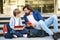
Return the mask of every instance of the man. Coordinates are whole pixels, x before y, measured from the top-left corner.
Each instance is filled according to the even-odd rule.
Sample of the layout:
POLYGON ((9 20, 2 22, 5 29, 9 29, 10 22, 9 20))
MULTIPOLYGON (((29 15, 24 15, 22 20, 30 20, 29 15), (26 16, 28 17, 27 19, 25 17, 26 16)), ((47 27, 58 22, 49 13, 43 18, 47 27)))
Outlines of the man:
POLYGON ((56 35, 55 35, 58 31, 58 20, 56 15, 50 16, 47 20, 43 20, 45 19, 43 18, 38 10, 35 10, 33 11, 31 6, 29 5, 25 5, 23 8, 23 10, 25 13, 24 17, 25 23, 30 22, 31 22, 31 25, 27 25, 27 26, 31 26, 36 29, 42 29, 47 33, 50 35, 52 35, 55 40, 57 40, 56 37, 56 35), (49 28, 51 24, 53 24, 54 30, 54 32, 52 32, 49 28))

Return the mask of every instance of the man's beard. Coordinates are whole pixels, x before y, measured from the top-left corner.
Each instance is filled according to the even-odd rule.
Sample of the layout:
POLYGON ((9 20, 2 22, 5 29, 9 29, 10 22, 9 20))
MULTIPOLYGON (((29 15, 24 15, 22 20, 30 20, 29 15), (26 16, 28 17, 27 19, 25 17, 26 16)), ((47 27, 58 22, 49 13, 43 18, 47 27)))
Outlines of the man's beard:
POLYGON ((25 13, 25 15, 28 15, 26 16, 30 15, 30 11, 29 13, 25 13))

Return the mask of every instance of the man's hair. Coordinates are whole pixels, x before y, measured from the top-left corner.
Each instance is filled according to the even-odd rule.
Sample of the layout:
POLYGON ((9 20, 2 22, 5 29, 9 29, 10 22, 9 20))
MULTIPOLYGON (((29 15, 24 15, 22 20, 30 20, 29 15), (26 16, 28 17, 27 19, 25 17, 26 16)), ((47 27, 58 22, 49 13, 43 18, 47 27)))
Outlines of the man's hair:
POLYGON ((14 9, 13 14, 15 17, 16 15, 15 11, 18 10, 20 14, 20 10, 18 9, 14 9))
POLYGON ((30 5, 26 4, 23 8, 23 10, 26 8, 31 11, 33 11, 32 7, 30 5))

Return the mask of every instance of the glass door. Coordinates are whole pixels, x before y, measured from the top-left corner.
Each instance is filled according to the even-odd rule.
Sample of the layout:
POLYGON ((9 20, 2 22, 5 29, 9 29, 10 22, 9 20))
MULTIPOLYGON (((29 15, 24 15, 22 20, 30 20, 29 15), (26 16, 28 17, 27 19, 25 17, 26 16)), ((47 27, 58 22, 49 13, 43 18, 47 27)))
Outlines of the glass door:
POLYGON ((54 13, 55 12, 56 0, 25 0, 25 4, 27 4, 31 5, 34 10, 37 9, 42 13, 54 13))
POLYGON ((0 14, 3 14, 3 0, 0 0, 0 14))

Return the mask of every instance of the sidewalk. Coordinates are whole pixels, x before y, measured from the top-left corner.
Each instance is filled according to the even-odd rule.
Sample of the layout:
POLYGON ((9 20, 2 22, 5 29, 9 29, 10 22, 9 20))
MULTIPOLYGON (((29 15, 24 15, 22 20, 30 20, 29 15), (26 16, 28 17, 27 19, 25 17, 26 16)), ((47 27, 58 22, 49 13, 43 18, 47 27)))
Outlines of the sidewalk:
MULTIPOLYGON (((0 40, 53 40, 53 38, 51 36, 47 37, 49 36, 45 37, 40 38, 42 37, 40 37, 36 38, 38 37, 32 38, 27 38, 23 37, 19 38, 7 39, 3 38, 5 37, 0 37, 0 40)), ((60 39, 59 38, 59 40, 60 40, 60 39)))

